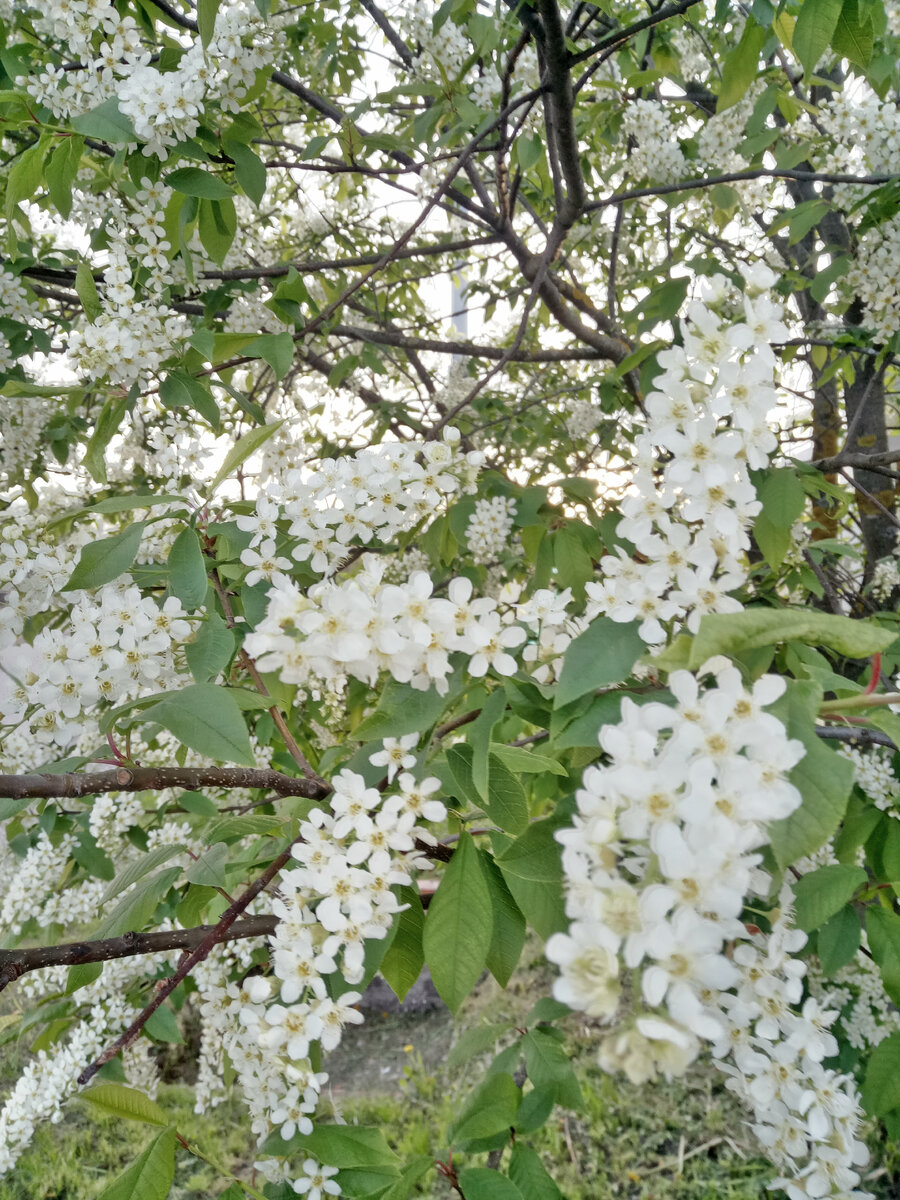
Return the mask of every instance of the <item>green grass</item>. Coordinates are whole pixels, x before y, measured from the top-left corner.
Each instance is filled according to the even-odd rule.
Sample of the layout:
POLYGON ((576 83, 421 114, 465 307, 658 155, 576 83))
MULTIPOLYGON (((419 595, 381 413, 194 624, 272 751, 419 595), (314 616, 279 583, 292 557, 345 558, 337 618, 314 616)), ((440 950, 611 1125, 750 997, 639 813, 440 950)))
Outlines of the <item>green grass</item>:
MULTIPOLYGON (((546 1126, 524 1140, 535 1149, 569 1200, 763 1200, 773 1169, 757 1153, 744 1124, 746 1117, 724 1086, 724 1078, 710 1066, 697 1066, 685 1080, 637 1087, 602 1074, 594 1061, 598 1029, 575 1015, 564 1026, 585 1100, 583 1112, 554 1111, 546 1126)), ((422 1154, 447 1159, 446 1130, 491 1059, 489 1054, 452 1071, 443 1064, 451 1032, 449 1016, 433 1014, 425 1018, 371 1017, 344 1060, 334 1060, 333 1104, 345 1121, 378 1126, 403 1160, 422 1154)), ((155 1130, 102 1115, 84 1103, 71 1101, 62 1125, 42 1127, 13 1173, 0 1181, 0 1200, 94 1200, 113 1177, 138 1155, 155 1130)), ((181 1134, 242 1179, 251 1182, 254 1147, 240 1103, 235 1099, 206 1115, 193 1114, 193 1094, 187 1086, 162 1085, 158 1099, 181 1134)), ((486 979, 464 1008, 458 1027, 509 1020, 519 1024, 535 999, 547 992, 546 968, 536 957, 505 992, 486 979)), ((184 1149, 179 1151, 171 1200, 215 1200, 229 1180, 184 1149)), ((867 1186, 882 1200, 898 1196, 897 1151, 885 1146, 880 1177, 867 1186)), ((416 1194, 424 1200, 452 1200, 456 1195, 436 1172, 428 1173, 416 1194)), ((16 1077, 16 1065, 8 1052, 0 1067, 7 1084, 16 1077)), ((470 1165, 484 1165, 484 1154, 471 1157, 470 1165)), ((455 1166, 467 1164, 457 1155, 455 1166)))

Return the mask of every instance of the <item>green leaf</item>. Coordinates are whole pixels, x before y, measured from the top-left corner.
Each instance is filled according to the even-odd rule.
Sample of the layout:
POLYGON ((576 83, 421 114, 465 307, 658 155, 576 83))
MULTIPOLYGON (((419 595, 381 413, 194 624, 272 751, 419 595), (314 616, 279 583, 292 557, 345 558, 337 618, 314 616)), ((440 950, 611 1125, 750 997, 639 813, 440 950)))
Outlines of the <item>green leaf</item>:
POLYGON ((103 311, 103 304, 97 289, 91 269, 86 263, 80 262, 75 270, 75 289, 86 317, 93 324, 103 311))
POLYGON ((69 969, 65 991, 67 995, 71 995, 81 988, 89 985, 99 978, 102 973, 103 962, 90 963, 73 965, 69 969))
POLYGON ((431 727, 443 713, 451 698, 453 689, 451 684, 451 694, 440 696, 435 690, 423 691, 412 688, 409 684, 399 683, 390 678, 383 687, 375 711, 351 731, 355 741, 374 741, 389 736, 398 737, 415 732, 423 732, 431 727))
POLYGON ((831 264, 822 270, 817 272, 810 286, 809 291, 812 298, 821 304, 825 301, 832 286, 836 281, 846 275, 851 265, 851 259, 845 255, 841 255, 833 260, 831 264))
POLYGON ((5 208, 7 219, 11 219, 22 201, 33 199, 40 190, 43 179, 43 162, 47 143, 42 139, 26 149, 15 159, 6 179, 5 208))
POLYGON ((97 588, 117 578, 130 568, 137 553, 145 525, 144 521, 132 524, 120 533, 88 544, 82 548, 78 561, 68 581, 63 586, 62 591, 97 588))
POLYGON ((838 21, 831 40, 832 47, 838 55, 847 59, 862 68, 866 68, 871 61, 874 43, 874 28, 870 15, 861 20, 857 0, 844 0, 838 21))
POLYGON ((267 177, 266 167, 259 157, 249 146, 227 139, 224 147, 234 163, 235 178, 248 198, 258 207, 265 193, 267 177))
POLYGON ((121 396, 112 396, 105 400, 95 423, 94 432, 89 439, 85 448, 83 461, 86 468, 95 482, 104 483, 107 479, 105 459, 105 450, 114 434, 120 429, 123 417, 128 407, 128 398, 121 396))
POLYGON ((237 224, 236 212, 233 199, 229 196, 219 199, 201 199, 199 203, 198 220, 198 232, 201 243, 211 258, 221 265, 232 245, 236 234, 237 224))
POLYGON ((799 739, 805 747, 805 755, 789 774, 788 779, 802 794, 802 806, 788 817, 770 824, 771 843, 778 865, 784 868, 821 847, 837 830, 844 815, 854 778, 853 766, 824 745, 814 732, 816 715, 822 696, 821 689, 814 682, 788 682, 786 693, 768 709, 784 723, 789 737, 799 739))
POLYGON ((486 965, 501 987, 506 987, 519 961, 526 937, 526 922, 493 858, 485 851, 479 850, 479 856, 486 881, 488 885, 493 916, 493 926, 491 942, 486 961, 486 965))
POLYGON ((169 587, 187 611, 194 611, 205 601, 209 585, 206 570, 206 562, 202 553, 199 538, 195 529, 187 527, 178 534, 171 548, 167 562, 169 570, 169 587))
POLYGON ((167 1127, 148 1146, 136 1161, 132 1164, 98 1196, 97 1200, 165 1200, 171 1189, 174 1176, 176 1137, 174 1129, 167 1127))
POLYGON ((791 533, 794 523, 801 515, 805 506, 806 494, 795 472, 789 468, 770 471, 757 493, 763 507, 754 524, 753 533, 759 547, 770 566, 777 570, 784 561, 792 540, 791 533))
POLYGON ((900 916, 878 906, 871 906, 866 908, 866 931, 871 952, 879 968, 885 990, 896 1005, 900 1002, 900 916))
POLYGON ((518 1141, 513 1147, 509 1165, 509 1175, 520 1191, 524 1200, 563 1200, 561 1192, 547 1171, 536 1151, 518 1141))
POLYGON ((447 1067, 452 1070, 464 1065, 476 1057, 492 1050, 498 1039, 513 1027, 508 1023, 488 1025, 478 1025, 465 1031, 451 1049, 446 1061, 447 1067))
POLYGON ((806 77, 811 74, 830 43, 838 24, 844 0, 804 0, 793 31, 791 48, 803 67, 806 77))
POLYGON ((264 814, 249 814, 238 816, 229 816, 217 821, 206 834, 205 840, 208 845, 213 845, 218 842, 232 843, 247 837, 268 834, 277 829, 281 829, 288 818, 264 814))
POLYGON ((507 702, 505 692, 501 689, 491 693, 485 701, 480 715, 470 727, 467 740, 472 749, 472 783, 476 791, 483 801, 487 801, 489 788, 488 782, 490 741, 493 728, 504 714, 507 702))
POLYGON ((496 860, 513 897, 529 923, 545 941, 551 934, 567 927, 564 903, 560 847, 553 835, 559 824, 556 820, 546 819, 530 825, 523 835, 506 847, 496 860))
POLYGON ((236 442, 226 456, 221 467, 209 488, 209 494, 213 494, 223 481, 227 479, 258 449, 282 427, 283 419, 275 422, 253 428, 236 442))
POLYGON ((499 759, 512 773, 527 774, 538 774, 549 772, 558 776, 566 777, 568 773, 565 767, 555 759, 515 746, 508 746, 501 743, 491 742, 490 751, 493 756, 499 759))
POLYGON ((810 932, 818 928, 845 907, 857 890, 867 879, 865 868, 848 865, 827 865, 805 874, 794 884, 796 903, 796 923, 800 929, 810 932))
POLYGON ((742 99, 758 75, 760 54, 771 32, 748 17, 739 43, 727 54, 722 63, 722 79, 716 111, 722 112, 742 99))
POLYGON ((487 1076, 471 1095, 462 1112, 449 1128, 448 1137, 452 1144, 457 1145, 464 1141, 490 1136, 513 1127, 522 1097, 521 1091, 510 1074, 504 1073, 495 1073, 487 1076))
POLYGON ((494 754, 489 756, 487 800, 483 800, 475 788, 472 778, 473 750, 470 745, 463 743, 449 748, 447 752, 447 762, 464 798, 475 805, 481 807, 502 830, 515 835, 524 831, 528 824, 528 805, 524 790, 515 777, 494 754))
POLYGON ((465 1200, 523 1200, 522 1194, 513 1182, 499 1171, 481 1167, 466 1167, 458 1173, 459 1185, 465 1200))
POLYGON ((119 871, 106 889, 101 899, 101 905, 104 906, 151 871, 159 867, 172 858, 184 852, 184 846, 179 844, 157 846, 136 858, 119 871))
POLYGON ((428 908, 423 935, 424 955, 437 991, 452 1012, 456 1012, 479 978, 485 966, 492 939, 492 921, 491 898, 471 835, 463 833, 428 908))
POLYGON ((262 358, 268 363, 279 380, 283 379, 290 369, 294 358, 294 344, 292 336, 288 331, 276 334, 265 334, 254 339, 245 348, 244 353, 249 356, 262 358))
POLYGON ((127 932, 142 930, 152 918, 160 902, 172 886, 182 875, 182 869, 176 866, 164 869, 147 879, 140 881, 131 892, 126 894, 112 912, 103 919, 93 933, 94 938, 118 937, 127 932))
POLYGON ((397 917, 394 935, 381 963, 380 972, 399 1000, 403 1000, 420 975, 425 962, 422 941, 425 919, 424 911, 418 889, 404 886, 398 889, 398 902, 410 906, 397 917))
POLYGON ((164 179, 166 185, 185 195, 210 200, 220 200, 232 197, 234 193, 233 189, 219 177, 196 167, 183 167, 170 172, 164 179))
POLYGON ((434 1159, 429 1155, 421 1155, 414 1159, 404 1167, 398 1180, 393 1184, 380 1196, 379 1200, 408 1200, 413 1189, 425 1175, 434 1165, 434 1159))
POLYGON ((560 588, 571 587, 576 599, 584 599, 584 585, 594 577, 594 568, 592 559, 585 547, 581 537, 572 523, 568 523, 553 533, 553 548, 554 564, 557 574, 556 582, 560 588))
POLYGON ((381 1166, 396 1167, 398 1159, 395 1153, 389 1147, 381 1130, 362 1126, 317 1124, 308 1136, 296 1132, 292 1138, 285 1140, 276 1132, 269 1136, 261 1149, 262 1154, 287 1157, 302 1153, 311 1155, 327 1165, 343 1168, 367 1168, 381 1166))
POLYGON ((529 1031, 522 1039, 521 1044, 526 1060, 528 1075, 535 1087, 550 1092, 561 1106, 572 1109, 579 1109, 584 1105, 581 1091, 570 1060, 558 1038, 551 1031, 538 1028, 529 1031))
POLYGON ((895 1032, 883 1040, 871 1051, 862 1088, 862 1098, 867 1112, 874 1117, 883 1117, 893 1110, 900 1107, 900 1032, 895 1032))
POLYGON ((607 617, 599 617, 567 647, 554 705, 559 709, 588 692, 597 688, 620 682, 628 678, 636 661, 647 648, 637 633, 637 622, 617 623, 607 617))
POLYGON ((144 1025, 144 1031, 153 1041, 169 1044, 183 1044, 184 1042, 175 1014, 169 1005, 163 1004, 148 1018, 144 1025))
POLYGON ((229 853, 228 846, 221 841, 211 846, 204 848, 185 871, 185 878, 192 884, 201 886, 218 887, 224 886, 225 880, 225 866, 227 862, 229 853))
POLYGON ((895 634, 865 621, 803 609, 750 607, 739 613, 708 615, 702 618, 699 630, 691 646, 689 668, 696 670, 711 657, 721 654, 735 658, 748 650, 790 641, 798 641, 818 646, 827 646, 848 657, 865 658, 884 650, 895 640, 895 634))
POLYGON ((204 418, 213 430, 219 430, 221 423, 220 413, 216 402, 208 388, 198 379, 181 369, 171 369, 160 385, 159 395, 163 404, 170 409, 186 408, 195 410, 204 418))
POLYGON ((100 1083, 78 1093, 78 1099, 87 1102, 103 1112, 126 1119, 167 1127, 170 1122, 168 1116, 159 1105, 139 1091, 132 1088, 112 1083, 100 1083))
POLYGON ((194 640, 185 644, 185 654, 189 668, 195 680, 199 683, 205 683, 214 679, 225 670, 234 653, 236 644, 235 636, 224 620, 215 611, 210 611, 205 621, 197 631, 194 640))
POLYGON ((209 44, 213 37, 216 18, 222 0, 197 0, 196 18, 202 45, 205 49, 209 44))
POLYGON ((235 762, 250 767, 255 765, 246 723, 237 702, 228 690, 211 683, 194 683, 178 692, 169 692, 141 714, 142 720, 155 722, 172 732, 183 745, 219 762, 235 762))
POLYGON ((852 907, 848 906, 843 908, 832 917, 819 929, 817 937, 817 950, 823 973, 830 977, 854 959, 860 947, 861 931, 859 917, 852 907))
POLYGON ((48 157, 44 171, 51 201, 62 217, 67 219, 70 215, 72 206, 72 186, 79 170, 84 149, 84 138, 79 135, 72 135, 62 139, 48 157))
POLYGON ((112 97, 87 113, 73 117, 70 122, 71 126, 82 135, 114 145, 120 145, 139 141, 130 120, 119 111, 116 97, 112 97))

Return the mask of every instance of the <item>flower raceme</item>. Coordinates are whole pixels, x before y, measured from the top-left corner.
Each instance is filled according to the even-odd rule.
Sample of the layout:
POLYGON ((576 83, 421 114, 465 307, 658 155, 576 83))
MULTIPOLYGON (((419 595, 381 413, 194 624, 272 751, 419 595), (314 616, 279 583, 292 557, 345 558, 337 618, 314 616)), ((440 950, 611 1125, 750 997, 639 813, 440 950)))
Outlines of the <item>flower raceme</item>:
POLYGON ((618 1027, 601 1041, 600 1064, 608 1071, 624 1071, 634 1083, 683 1073, 707 1043, 733 1091, 752 1109, 756 1134, 784 1178, 778 1182, 791 1196, 850 1196, 866 1153, 857 1136, 859 1109, 853 1081, 821 1065, 838 1047, 829 1030, 838 1013, 821 1009, 811 996, 802 1005, 805 964, 792 956, 805 945, 806 935, 791 926, 790 889, 782 889, 768 933, 750 933, 741 918, 748 896, 766 900, 773 882, 761 864, 767 823, 789 816, 800 805, 800 795, 785 776, 804 754, 802 744, 788 737, 780 720, 764 710, 784 692, 784 680, 766 675, 746 691, 737 669, 723 660, 712 660, 699 674, 715 673, 714 685, 702 688, 694 674, 676 670, 668 680, 675 704, 623 702, 620 723, 603 727, 598 738, 608 762, 586 769, 572 828, 559 831, 570 928, 550 938, 546 954, 560 968, 554 991, 560 1001, 618 1027), (620 1017, 625 978, 630 979, 630 1014, 620 1017))

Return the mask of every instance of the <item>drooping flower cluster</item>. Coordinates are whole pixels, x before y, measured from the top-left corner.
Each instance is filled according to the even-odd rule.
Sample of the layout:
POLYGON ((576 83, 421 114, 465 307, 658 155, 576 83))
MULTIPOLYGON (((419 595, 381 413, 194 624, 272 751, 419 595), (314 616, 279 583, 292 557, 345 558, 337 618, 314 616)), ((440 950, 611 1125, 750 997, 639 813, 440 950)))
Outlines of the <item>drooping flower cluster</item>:
POLYGON ((876 747, 870 747, 864 750, 853 746, 841 745, 836 753, 853 764, 855 782, 860 788, 873 802, 877 808, 896 819, 900 819, 900 811, 896 806, 900 786, 891 764, 892 752, 876 747))
POLYGON ((434 585, 428 573, 415 571, 404 584, 383 583, 384 563, 372 556, 364 556, 362 571, 339 583, 324 582, 310 588, 305 596, 292 581, 274 582, 265 618, 244 642, 262 670, 278 671, 284 682, 307 687, 319 681, 341 685, 348 675, 373 684, 381 671, 422 691, 434 686, 440 694, 447 694, 451 669, 450 655, 457 651, 468 655, 467 674, 481 677, 491 668, 503 675, 512 675, 517 665, 508 651, 525 641, 525 630, 514 624, 503 625, 496 601, 488 597, 472 598, 472 582, 464 577, 449 582, 447 598, 433 596, 434 585))
MULTIPOLYGON (((327 1052, 338 1046, 344 1026, 364 1019, 355 1006, 360 993, 349 990, 363 979, 366 942, 386 937, 400 908, 393 888, 412 883, 412 872, 427 863, 416 850, 416 843, 434 844, 433 835, 417 821, 443 821, 447 810, 434 796, 440 781, 402 771, 390 795, 368 786, 361 775, 346 769, 335 777, 328 810, 312 809, 292 850, 297 866, 281 873, 273 909, 280 922, 269 942, 274 978, 250 977, 240 984, 221 981, 228 954, 200 972, 202 1011, 205 1020, 203 1081, 207 1102, 216 1102, 215 1057, 226 1051, 234 1065, 250 1111, 253 1131, 261 1140, 275 1127, 287 1139, 296 1131, 308 1133, 328 1074, 315 1071, 309 1058, 313 1042, 327 1052)), ((292 1183, 299 1193, 311 1185, 302 1177, 292 1183)), ((307 1160, 303 1170, 308 1177, 313 1168, 307 1160)))
POLYGON ((480 499, 476 501, 475 508, 466 528, 466 540, 476 563, 488 563, 498 558, 508 551, 513 528, 517 502, 511 498, 498 496, 488 499, 480 499))
POLYGON ((708 303, 689 304, 682 345, 663 351, 658 358, 664 369, 646 403, 648 426, 637 442, 633 491, 623 498, 618 535, 627 538, 641 555, 640 563, 621 547, 600 561, 606 580, 586 585, 593 604, 587 615, 605 612, 616 621, 640 620, 640 635, 651 644, 665 639, 664 623, 686 617, 688 629, 695 631, 704 612, 735 612, 742 606, 731 594, 746 577, 742 553, 749 545, 748 526, 761 508, 747 470, 764 467, 778 442, 766 418, 777 402, 774 381, 775 358, 768 343, 786 335, 781 309, 768 295, 776 279, 765 266, 747 270, 742 322, 731 324, 720 318, 708 303))
POLYGON ((599 741, 610 762, 586 770, 572 829, 560 830, 570 929, 549 939, 546 953, 561 969, 554 990, 558 1000, 611 1022, 621 1006, 623 966, 632 976, 633 1012, 601 1045, 600 1061, 605 1070, 623 1071, 635 1082, 682 1073, 708 1042, 733 1088, 754 1110, 757 1133, 776 1165, 792 1177, 784 1185, 792 1196, 848 1196, 865 1150, 854 1136, 860 1114, 851 1082, 820 1065, 836 1048, 828 1027, 835 1018, 809 999, 798 1014, 805 965, 791 956, 805 944, 805 935, 790 927, 786 892, 770 934, 749 933, 741 918, 747 894, 765 897, 772 881, 760 867, 767 823, 789 815, 801 800, 786 774, 803 756, 802 744, 789 739, 780 720, 763 710, 784 692, 784 680, 766 676, 746 691, 736 668, 727 665, 716 673, 715 685, 703 690, 689 672, 674 672, 669 681, 675 707, 653 702, 640 707, 625 697, 620 724, 601 728, 599 741), (826 1174, 835 1185, 815 1191, 826 1174))

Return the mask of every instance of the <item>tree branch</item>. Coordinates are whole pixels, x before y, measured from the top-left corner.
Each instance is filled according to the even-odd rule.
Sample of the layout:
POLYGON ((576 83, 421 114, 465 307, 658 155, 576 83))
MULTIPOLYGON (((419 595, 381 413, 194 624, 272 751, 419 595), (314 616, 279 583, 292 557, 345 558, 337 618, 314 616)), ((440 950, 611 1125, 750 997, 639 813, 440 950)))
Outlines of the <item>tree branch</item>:
POLYGON ((408 350, 427 351, 494 360, 529 362, 556 362, 592 360, 603 356, 595 349, 580 348, 528 350, 479 345, 468 341, 429 339, 411 336, 391 331, 343 325, 335 325, 330 332, 364 342, 392 346, 408 350))
POLYGON ((561 17, 556 0, 539 0, 539 8, 545 35, 543 49, 549 80, 549 104, 552 115, 552 135, 556 145, 560 167, 566 186, 566 194, 557 217, 564 231, 570 229, 583 209, 587 198, 574 123, 574 98, 569 69, 569 59, 561 17))
POLYGON ((571 65, 576 65, 601 52, 614 49, 645 29, 652 27, 674 16, 680 15, 701 1, 699 0, 676 0, 678 2, 663 6, 651 15, 631 25, 613 32, 571 58, 571 65))
MULTIPOLYGON (((195 949, 217 926, 203 925, 187 929, 168 930, 150 933, 128 932, 121 936, 52 946, 0 950, 0 991, 28 972, 59 965, 81 965, 146 954, 153 954, 175 949, 195 949)), ((236 921, 220 940, 227 941, 272 935, 276 927, 278 919, 272 915, 259 915, 236 921)))
POLYGON ((46 798, 78 798, 110 792, 157 791, 174 787, 192 790, 208 787, 228 789, 237 788, 265 788, 283 796, 298 796, 315 799, 325 798, 333 789, 320 779, 294 778, 271 769, 238 767, 232 768, 206 767, 197 768, 129 767, 122 766, 110 770, 85 773, 0 775, 0 797, 15 800, 46 798))
POLYGON ((878 186, 895 180, 898 176, 890 174, 874 174, 866 176, 775 168, 755 168, 744 171, 733 172, 711 177, 690 179, 673 183, 644 187, 613 194, 601 200, 588 202, 585 207, 585 212, 591 212, 637 199, 661 196, 685 190, 703 189, 713 187, 719 184, 769 178, 827 183, 841 183, 878 186))

